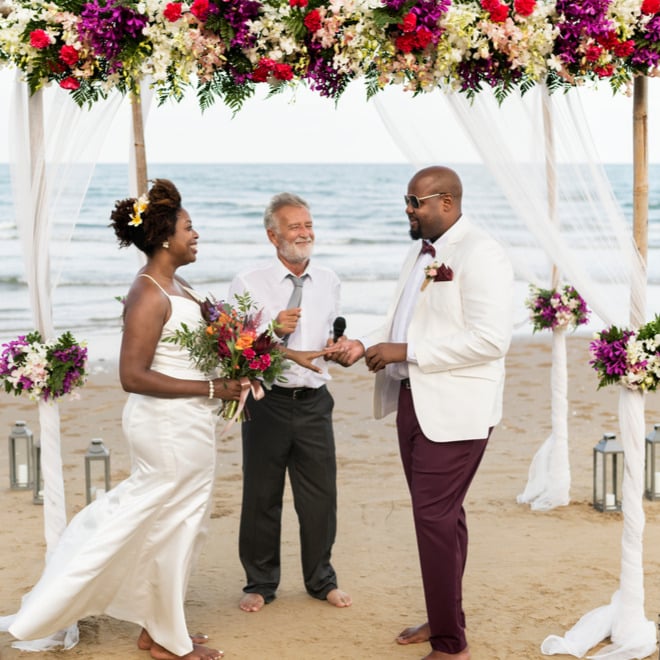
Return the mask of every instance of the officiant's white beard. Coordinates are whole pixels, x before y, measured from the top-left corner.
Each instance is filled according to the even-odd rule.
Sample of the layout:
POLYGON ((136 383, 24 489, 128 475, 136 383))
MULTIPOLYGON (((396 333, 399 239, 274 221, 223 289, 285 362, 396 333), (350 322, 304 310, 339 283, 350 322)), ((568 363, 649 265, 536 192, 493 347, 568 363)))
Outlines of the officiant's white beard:
POLYGON ((296 264, 303 263, 309 260, 312 254, 313 250, 314 241, 311 239, 303 242, 301 241, 292 242, 282 241, 279 247, 280 256, 288 262, 296 264))

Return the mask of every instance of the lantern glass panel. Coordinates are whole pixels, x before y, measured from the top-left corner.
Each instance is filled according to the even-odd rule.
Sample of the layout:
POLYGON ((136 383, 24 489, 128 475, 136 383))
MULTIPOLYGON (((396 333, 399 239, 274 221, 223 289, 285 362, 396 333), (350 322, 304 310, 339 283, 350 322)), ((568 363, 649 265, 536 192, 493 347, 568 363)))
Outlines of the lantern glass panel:
POLYGON ((599 511, 621 511, 621 499, 624 464, 623 447, 617 442, 614 434, 605 434, 599 443, 594 447, 593 462, 594 477, 593 488, 593 506, 599 511))
POLYGON ((16 490, 28 490, 32 488, 33 482, 33 437, 32 433, 24 421, 16 421, 9 435, 10 488, 16 490))
POLYGON ((655 424, 652 432, 645 438, 645 495, 648 500, 660 500, 660 424, 655 424))
POLYGON ((85 471, 86 493, 86 500, 88 504, 93 500, 110 490, 110 452, 103 444, 102 439, 96 438, 91 440, 91 443, 85 455, 85 471))

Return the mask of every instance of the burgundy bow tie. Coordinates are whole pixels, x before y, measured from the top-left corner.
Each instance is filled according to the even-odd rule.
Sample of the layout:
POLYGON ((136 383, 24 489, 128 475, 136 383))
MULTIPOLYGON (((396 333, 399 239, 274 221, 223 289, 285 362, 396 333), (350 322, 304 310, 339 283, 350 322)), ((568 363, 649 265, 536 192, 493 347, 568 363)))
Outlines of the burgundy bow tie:
POLYGON ((422 243, 420 254, 430 254, 434 258, 436 254, 435 246, 427 240, 423 240, 422 243))

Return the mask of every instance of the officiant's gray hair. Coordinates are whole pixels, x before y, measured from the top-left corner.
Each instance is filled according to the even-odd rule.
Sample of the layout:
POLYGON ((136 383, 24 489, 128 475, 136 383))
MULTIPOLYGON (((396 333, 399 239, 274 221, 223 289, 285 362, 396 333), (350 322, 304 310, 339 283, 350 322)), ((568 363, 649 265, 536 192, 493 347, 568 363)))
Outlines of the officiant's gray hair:
POLYGON ((272 197, 264 213, 264 227, 274 231, 278 229, 275 218, 275 214, 282 208, 287 206, 300 207, 309 210, 309 205, 304 199, 297 195, 287 192, 282 192, 272 197))

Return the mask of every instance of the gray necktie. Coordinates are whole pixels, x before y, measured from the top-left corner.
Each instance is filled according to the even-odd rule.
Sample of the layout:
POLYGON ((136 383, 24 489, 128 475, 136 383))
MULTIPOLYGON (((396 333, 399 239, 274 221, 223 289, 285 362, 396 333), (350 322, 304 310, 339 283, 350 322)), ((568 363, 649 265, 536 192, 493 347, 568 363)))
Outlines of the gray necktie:
MULTIPOLYGON (((287 277, 293 282, 293 290, 287 304, 286 309, 297 308, 301 305, 303 285, 306 275, 301 278, 297 277, 292 274, 288 274, 287 277)), ((284 346, 287 346, 290 335, 286 335, 283 339, 284 346)))

